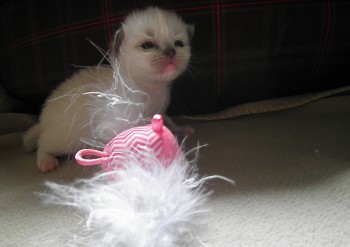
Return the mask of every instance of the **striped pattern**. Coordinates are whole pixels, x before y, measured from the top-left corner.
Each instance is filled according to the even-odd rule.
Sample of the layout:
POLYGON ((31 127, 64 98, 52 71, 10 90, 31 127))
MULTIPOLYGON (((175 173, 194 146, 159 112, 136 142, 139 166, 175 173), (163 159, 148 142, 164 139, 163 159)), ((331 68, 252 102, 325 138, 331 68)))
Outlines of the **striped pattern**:
POLYGON ((0 0, 0 30, 3 35, 0 41, 0 82, 11 95, 40 111, 40 105, 48 94, 56 85, 77 70, 73 65, 84 66, 95 65, 101 60, 101 54, 85 39, 89 39, 101 47, 105 49, 113 33, 130 10, 150 5, 156 5, 178 11, 187 21, 195 24, 196 28, 193 44, 192 68, 174 85, 172 101, 169 110, 169 114, 201 114, 213 112, 232 106, 253 101, 294 95, 329 89, 347 85, 350 80, 350 59, 350 35, 347 31, 350 20, 350 1, 341 0, 203 0, 127 1, 99 0, 86 1, 80 0, 20 0, 16 1, 0 0))
POLYGON ((108 150, 110 159, 120 159, 121 153, 122 152, 128 153, 132 154, 139 153, 139 151, 148 150, 154 153, 158 158, 162 154, 163 142, 162 136, 154 132, 151 125, 145 125, 147 126, 133 128, 125 131, 120 134, 107 145, 105 150, 108 150))
POLYGON ((136 159, 141 166, 147 167, 153 165, 148 163, 155 160, 149 160, 149 157, 157 157, 166 168, 169 165, 178 153, 179 149, 176 139, 172 133, 163 124, 163 117, 157 114, 153 118, 151 124, 132 128, 124 131, 119 134, 111 141, 107 144, 103 152, 103 153, 107 154, 108 160, 102 164, 105 171, 109 171, 112 169, 123 167, 127 161, 136 159))

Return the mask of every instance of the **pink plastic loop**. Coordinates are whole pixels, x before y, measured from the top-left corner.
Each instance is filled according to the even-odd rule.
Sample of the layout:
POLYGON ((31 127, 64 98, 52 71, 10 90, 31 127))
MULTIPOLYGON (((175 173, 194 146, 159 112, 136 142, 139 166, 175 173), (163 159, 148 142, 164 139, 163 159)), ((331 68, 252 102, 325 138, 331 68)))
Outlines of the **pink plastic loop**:
POLYGON ((75 159, 78 164, 86 166, 99 165, 106 164, 108 161, 108 155, 106 152, 90 149, 83 149, 79 151, 78 151, 75 156, 75 159), (92 155, 98 157, 100 158, 85 159, 84 156, 89 156, 87 155, 92 155))

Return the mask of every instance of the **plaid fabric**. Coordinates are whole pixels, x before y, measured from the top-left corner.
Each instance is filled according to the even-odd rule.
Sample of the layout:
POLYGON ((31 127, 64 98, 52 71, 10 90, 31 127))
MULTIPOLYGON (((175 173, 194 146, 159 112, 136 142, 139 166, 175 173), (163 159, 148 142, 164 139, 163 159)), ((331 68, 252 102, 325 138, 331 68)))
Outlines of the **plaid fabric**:
POLYGON ((172 114, 196 114, 213 112, 236 104, 327 89, 349 84, 350 74, 350 34, 348 27, 350 20, 350 1, 342 0, 250 0, 206 0, 190 1, 186 0, 130 1, 104 0, 20 0, 16 1, 0 0, 0 30, 2 34, 0 41, 0 79, 5 89, 13 96, 21 101, 34 104, 37 110, 51 90, 78 69, 74 66, 88 66, 98 64, 103 56, 90 43, 87 39, 105 49, 113 33, 130 10, 151 5, 155 5, 175 10, 187 21, 195 24, 196 28, 193 44, 193 56, 190 69, 174 85, 173 96, 169 111, 172 114))

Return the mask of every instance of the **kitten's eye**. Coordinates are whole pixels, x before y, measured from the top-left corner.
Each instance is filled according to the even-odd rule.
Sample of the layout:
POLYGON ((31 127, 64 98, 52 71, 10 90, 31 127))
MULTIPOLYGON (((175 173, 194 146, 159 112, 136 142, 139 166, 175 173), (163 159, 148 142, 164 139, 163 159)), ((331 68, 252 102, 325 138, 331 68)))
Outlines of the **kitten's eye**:
POLYGON ((143 49, 148 50, 154 48, 154 47, 153 43, 148 41, 149 42, 144 42, 141 46, 143 49))
POLYGON ((175 40, 175 46, 178 47, 183 47, 184 45, 184 44, 181 40, 177 40, 176 42, 175 40))

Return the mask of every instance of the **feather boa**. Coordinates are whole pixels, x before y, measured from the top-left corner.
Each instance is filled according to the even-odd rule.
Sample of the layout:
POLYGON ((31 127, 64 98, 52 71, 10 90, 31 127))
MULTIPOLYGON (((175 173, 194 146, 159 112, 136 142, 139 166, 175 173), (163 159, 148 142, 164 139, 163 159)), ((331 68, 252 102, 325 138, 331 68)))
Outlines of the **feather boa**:
POLYGON ((46 203, 70 206, 85 216, 78 228, 71 229, 61 235, 59 242, 66 238, 67 246, 98 246, 105 247, 110 246, 133 247, 176 247, 204 245, 200 239, 200 219, 204 217, 207 211, 206 203, 211 192, 204 187, 207 180, 218 178, 233 182, 226 178, 218 176, 200 177, 194 163, 188 161, 180 154, 169 167, 165 168, 153 153, 141 154, 147 158, 147 163, 154 165, 146 169, 141 167, 137 158, 131 158, 125 163, 125 167, 109 172, 98 173, 92 179, 78 180, 74 184, 66 185, 49 182, 45 185, 50 189, 50 193, 41 194, 46 203), (109 179, 112 175, 113 179, 109 179))

